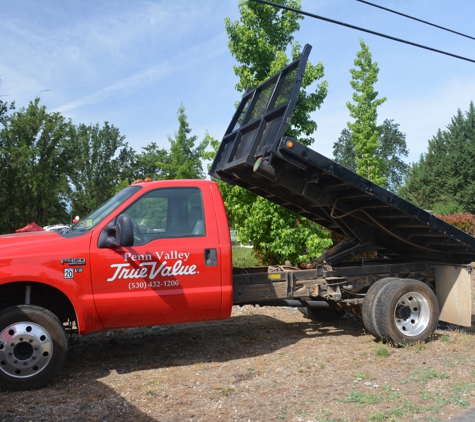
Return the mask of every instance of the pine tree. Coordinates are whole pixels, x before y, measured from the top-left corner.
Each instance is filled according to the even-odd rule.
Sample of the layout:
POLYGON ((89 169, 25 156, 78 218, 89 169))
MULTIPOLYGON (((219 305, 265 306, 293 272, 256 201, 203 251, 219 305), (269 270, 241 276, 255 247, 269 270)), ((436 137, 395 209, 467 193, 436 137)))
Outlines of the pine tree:
POLYGON ((417 205, 440 214, 447 214, 465 212, 475 213, 475 171, 473 164, 475 157, 475 108, 472 101, 467 112, 463 114, 459 109, 445 131, 439 130, 435 136, 429 141, 428 151, 420 157, 419 161, 412 164, 409 168, 403 185, 399 191, 400 195, 417 205))

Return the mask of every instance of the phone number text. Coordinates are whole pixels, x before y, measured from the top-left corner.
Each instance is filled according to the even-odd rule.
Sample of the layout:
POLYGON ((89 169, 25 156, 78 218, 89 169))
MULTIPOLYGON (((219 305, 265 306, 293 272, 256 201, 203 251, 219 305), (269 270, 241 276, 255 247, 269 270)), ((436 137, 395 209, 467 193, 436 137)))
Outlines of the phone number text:
POLYGON ((175 280, 165 280, 161 281, 139 282, 130 282, 128 285, 129 290, 144 290, 148 288, 155 289, 159 289, 165 287, 180 287, 180 285, 179 281, 175 280))

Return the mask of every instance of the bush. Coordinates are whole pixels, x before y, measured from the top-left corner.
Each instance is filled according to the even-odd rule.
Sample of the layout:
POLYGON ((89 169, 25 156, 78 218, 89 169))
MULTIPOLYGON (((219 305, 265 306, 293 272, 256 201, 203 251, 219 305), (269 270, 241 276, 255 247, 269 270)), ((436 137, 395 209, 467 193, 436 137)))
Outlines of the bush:
POLYGON ((455 213, 457 214, 442 215, 436 214, 437 217, 456 227, 465 232, 475 237, 475 216, 471 214, 467 213, 455 213))

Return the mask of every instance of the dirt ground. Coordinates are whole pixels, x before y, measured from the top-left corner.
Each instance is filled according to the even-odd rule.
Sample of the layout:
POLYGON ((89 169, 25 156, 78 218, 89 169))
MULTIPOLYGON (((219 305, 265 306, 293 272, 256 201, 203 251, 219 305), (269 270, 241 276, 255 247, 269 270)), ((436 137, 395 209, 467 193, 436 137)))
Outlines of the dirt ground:
POLYGON ((460 330, 455 327, 441 325, 428 343, 402 348, 393 348, 376 342, 367 334, 360 317, 348 316, 334 323, 316 323, 304 318, 297 309, 256 307, 234 308, 233 317, 225 321, 112 331, 71 339, 70 352, 65 368, 55 380, 43 389, 26 392, 0 391, 0 421, 273 421, 444 421, 461 413, 469 406, 475 406, 475 328, 460 330))

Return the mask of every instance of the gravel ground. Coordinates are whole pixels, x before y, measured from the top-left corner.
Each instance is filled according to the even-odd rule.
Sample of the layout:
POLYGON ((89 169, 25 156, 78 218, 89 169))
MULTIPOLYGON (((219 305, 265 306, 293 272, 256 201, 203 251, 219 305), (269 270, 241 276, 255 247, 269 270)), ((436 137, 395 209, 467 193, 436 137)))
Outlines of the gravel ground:
POLYGON ((429 342, 409 347, 393 348, 376 342, 365 331, 361 318, 349 315, 334 323, 317 323, 304 318, 298 310, 287 308, 266 308, 246 306, 233 309, 232 318, 223 321, 112 331, 71 338, 69 356, 64 369, 54 381, 40 390, 25 392, 0 391, 0 421, 234 421, 419 421, 445 421, 458 416, 475 403, 475 317, 470 330, 441 325, 429 342))

